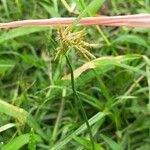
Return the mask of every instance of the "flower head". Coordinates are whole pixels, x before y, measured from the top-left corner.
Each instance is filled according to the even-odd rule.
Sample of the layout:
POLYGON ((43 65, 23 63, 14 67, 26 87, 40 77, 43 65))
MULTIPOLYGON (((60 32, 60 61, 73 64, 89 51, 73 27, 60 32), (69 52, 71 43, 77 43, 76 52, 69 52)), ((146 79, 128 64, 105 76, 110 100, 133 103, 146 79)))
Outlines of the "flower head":
POLYGON ((59 29, 57 37, 57 41, 58 39, 60 43, 60 45, 57 49, 57 51, 55 59, 61 56, 62 55, 64 55, 70 48, 74 48, 74 49, 88 60, 94 59, 96 57, 90 53, 87 49, 92 47, 93 45, 88 43, 83 40, 83 38, 86 34, 84 30, 75 32, 72 32, 72 28, 73 27, 69 26, 67 27, 63 30, 62 28, 59 29))

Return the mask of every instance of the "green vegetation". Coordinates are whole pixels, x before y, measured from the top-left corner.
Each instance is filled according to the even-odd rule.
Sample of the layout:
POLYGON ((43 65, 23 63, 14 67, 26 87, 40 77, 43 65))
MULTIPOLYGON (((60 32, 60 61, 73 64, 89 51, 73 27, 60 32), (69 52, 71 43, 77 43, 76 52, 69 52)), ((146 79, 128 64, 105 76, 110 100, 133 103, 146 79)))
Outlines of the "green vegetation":
MULTIPOLYGON (((72 45, 64 44, 58 36, 59 32, 64 32, 65 29, 58 27, 22 27, 15 29, 0 30, 0 122, 0 149, 5 150, 71 150, 80 150, 85 149, 94 150, 148 150, 150 146, 150 52, 149 48, 150 42, 150 29, 119 27, 107 27, 93 26, 83 27, 75 26, 75 21, 70 40, 72 45), (73 41, 82 43, 75 46, 73 41)), ((5 0, 0 0, 0 22, 7 22, 16 20, 31 19, 38 19, 54 17, 67 17, 78 16, 79 19, 85 16, 94 16, 99 14, 102 6, 104 8, 104 0, 72 0, 68 1, 62 0, 17 0, 13 1, 5 0)), ((130 0, 126 1, 120 0, 110 0, 105 6, 109 8, 103 10, 104 15, 118 15, 127 14, 146 13, 150 12, 150 4, 149 0, 130 0)), ((63 39, 67 40, 69 39, 65 34, 63 39)))

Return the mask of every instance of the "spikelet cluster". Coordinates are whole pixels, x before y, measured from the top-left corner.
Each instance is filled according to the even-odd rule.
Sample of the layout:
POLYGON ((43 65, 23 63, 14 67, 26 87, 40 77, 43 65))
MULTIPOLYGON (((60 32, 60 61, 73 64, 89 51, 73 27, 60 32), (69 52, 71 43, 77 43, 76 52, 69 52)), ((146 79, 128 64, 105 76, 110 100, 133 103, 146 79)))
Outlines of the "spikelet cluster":
POLYGON ((60 45, 57 49, 57 51, 55 59, 59 58, 60 56, 65 54, 70 48, 74 48, 77 52, 83 56, 89 61, 90 61, 90 60, 95 58, 95 56, 90 53, 87 49, 88 49, 92 47, 92 44, 90 44, 84 41, 83 38, 86 34, 85 31, 81 30, 83 31, 72 32, 72 28, 73 27, 69 26, 65 28, 61 28, 58 30, 57 39, 59 41, 60 45))

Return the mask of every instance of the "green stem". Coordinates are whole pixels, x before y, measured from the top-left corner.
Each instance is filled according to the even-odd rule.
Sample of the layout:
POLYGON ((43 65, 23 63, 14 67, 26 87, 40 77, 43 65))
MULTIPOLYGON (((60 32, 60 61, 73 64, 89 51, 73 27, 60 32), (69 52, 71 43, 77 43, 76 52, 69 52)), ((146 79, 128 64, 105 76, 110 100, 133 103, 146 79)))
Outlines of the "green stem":
POLYGON ((52 137, 52 142, 55 142, 57 138, 58 133, 58 129, 60 125, 61 120, 65 105, 65 98, 64 98, 66 95, 66 89, 63 89, 62 96, 61 104, 60 107, 57 117, 53 132, 52 137))
POLYGON ((104 33, 98 25, 96 25, 96 28, 102 37, 105 42, 106 42, 107 46, 110 46, 111 44, 107 37, 106 37, 104 33))
POLYGON ((69 59, 67 55, 65 55, 67 63, 70 69, 71 75, 71 79, 72 89, 75 97, 77 101, 78 101, 81 108, 81 112, 85 120, 87 127, 88 130, 90 135, 90 139, 92 144, 92 150, 95 150, 94 142, 94 138, 92 134, 91 128, 89 124, 87 116, 82 104, 82 102, 76 91, 75 86, 74 79, 74 75, 72 66, 69 59))
POLYGON ((102 77, 99 77, 96 70, 94 68, 93 71, 95 74, 97 80, 99 84, 100 90, 101 88, 102 93, 107 101, 108 103, 109 104, 110 104, 112 99, 111 100, 111 96, 108 90, 108 89, 101 78, 102 77))
MULTIPOLYGON (((111 44, 107 37, 105 35, 101 28, 97 25, 96 24, 96 28, 99 33, 102 37, 105 42, 106 42, 107 46, 110 46, 111 44)), ((86 2, 85 4, 84 0, 79 0, 79 2, 83 10, 84 10, 89 6, 86 6, 86 2)), ((87 11, 87 15, 91 17, 92 15, 90 11, 87 11)))

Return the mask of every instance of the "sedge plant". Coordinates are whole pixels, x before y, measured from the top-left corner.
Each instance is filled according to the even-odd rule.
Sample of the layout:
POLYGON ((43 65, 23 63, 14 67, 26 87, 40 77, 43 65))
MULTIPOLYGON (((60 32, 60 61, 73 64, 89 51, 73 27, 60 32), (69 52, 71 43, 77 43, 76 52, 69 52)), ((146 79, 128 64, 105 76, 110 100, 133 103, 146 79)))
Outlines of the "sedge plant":
POLYGON ((95 56, 88 51, 87 49, 92 47, 95 45, 93 44, 89 44, 89 43, 84 41, 83 38, 85 35, 86 34, 84 30, 79 31, 75 32, 72 32, 72 26, 69 26, 64 29, 60 28, 58 32, 57 39, 60 43, 60 45, 57 49, 56 57, 54 58, 57 59, 61 57, 61 56, 65 56, 66 61, 70 70, 71 78, 71 83, 72 89, 74 96, 75 99, 78 103, 81 109, 81 112, 83 116, 89 132, 92 148, 92 150, 95 150, 94 142, 94 138, 92 134, 91 128, 88 121, 88 117, 87 116, 83 106, 82 101, 76 90, 75 83, 73 68, 70 60, 68 55, 67 54, 68 51, 73 48, 74 49, 81 55, 86 59, 89 61, 92 59, 95 59, 95 56))

